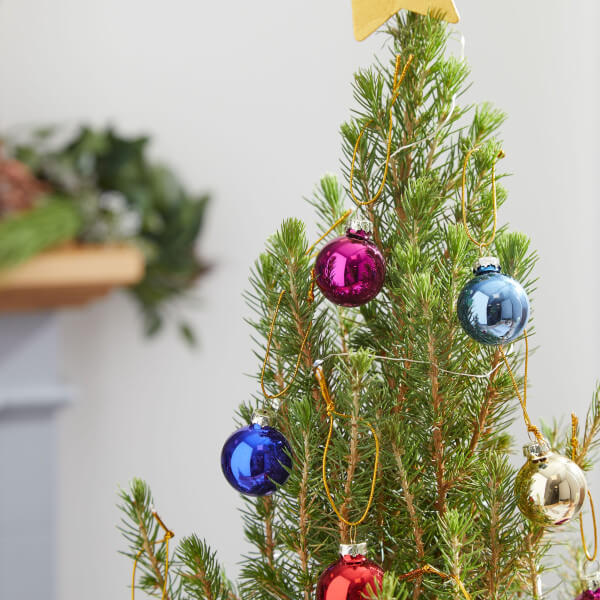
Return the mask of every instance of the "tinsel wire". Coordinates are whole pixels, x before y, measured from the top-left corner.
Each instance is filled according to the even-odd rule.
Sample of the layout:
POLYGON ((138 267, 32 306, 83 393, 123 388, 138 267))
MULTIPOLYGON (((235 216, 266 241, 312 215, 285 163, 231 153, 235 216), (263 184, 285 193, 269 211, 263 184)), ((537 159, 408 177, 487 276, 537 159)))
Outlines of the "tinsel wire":
MULTIPOLYGON (((323 369, 319 364, 314 371, 326 406, 329 419, 329 428, 323 454, 322 467, 323 484, 329 502, 338 518, 350 527, 351 532, 366 519, 373 501, 379 460, 379 439, 373 426, 364 419, 336 411, 334 402, 328 389, 323 369), (375 446, 375 458, 369 499, 361 517, 355 521, 350 521, 341 514, 331 494, 327 478, 327 457, 333 432, 333 416, 363 422, 373 434, 375 446)), ((361 201, 355 196, 353 186, 356 158, 360 142, 367 128, 373 121, 368 122, 361 128, 355 144, 351 163, 349 187, 352 198, 358 206, 367 206, 373 204, 380 196, 383 191, 387 177, 390 163, 394 104, 399 95, 400 86, 405 78, 413 58, 411 53, 400 73, 401 55, 396 56, 395 73, 389 112, 389 123, 385 164, 381 183, 375 195, 367 201, 361 201)), ((466 193, 466 169, 471 156, 479 147, 475 146, 467 152, 463 164, 461 186, 461 201, 463 225, 469 240, 477 246, 480 254, 494 242, 497 230, 497 196, 495 170, 497 160, 504 158, 505 154, 501 149, 496 155, 492 164, 491 183, 493 214, 493 224, 492 231, 488 238, 477 241, 468 227, 466 193)), ((291 380, 283 390, 273 395, 268 394, 265 388, 264 380, 276 319, 285 290, 281 290, 270 326, 260 380, 263 394, 267 399, 275 399, 285 395, 295 380, 298 372, 302 354, 311 329, 310 323, 303 339, 291 380)), ((527 410, 528 337, 525 329, 525 357, 523 395, 521 393, 503 348, 499 348, 503 360, 522 408, 524 420, 529 432, 533 433, 538 441, 544 441, 543 435, 530 419, 527 410)), ((411 579, 427 573, 432 573, 446 579, 453 579, 467 600, 471 598, 458 576, 446 574, 429 565, 420 568, 399 577, 400 580, 411 579)), ((594 554, 591 558, 586 547, 581 514, 580 517, 580 530, 586 558, 591 561, 597 556, 597 531, 594 507, 591 495, 588 489, 588 495, 591 505, 594 528, 594 554)), ((349 209, 305 252, 308 257, 321 241, 351 214, 349 209)), ((314 267, 311 271, 311 282, 308 294, 308 302, 314 301, 314 289, 315 279, 314 267)), ((578 442, 574 433, 573 454, 578 442)), ((168 545, 168 536, 164 537, 168 545)))

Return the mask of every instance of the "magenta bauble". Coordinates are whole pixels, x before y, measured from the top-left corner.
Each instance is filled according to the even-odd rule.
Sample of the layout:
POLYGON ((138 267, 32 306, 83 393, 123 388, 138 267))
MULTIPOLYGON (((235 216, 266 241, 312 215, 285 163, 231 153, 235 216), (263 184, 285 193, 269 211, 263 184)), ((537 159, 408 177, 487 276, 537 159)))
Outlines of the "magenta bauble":
MULTIPOLYGON (((342 554, 338 560, 327 568, 320 577, 317 586, 316 600, 365 600, 370 597, 370 591, 380 589, 383 577, 383 569, 360 553, 355 555, 349 554, 342 554)), ((364 543, 355 545, 341 546, 341 552, 352 552, 351 548, 358 548, 363 552, 367 551, 364 543)))
POLYGON ((590 590, 587 590, 578 596, 577 596, 575 600, 600 600, 600 588, 594 591, 590 590))
POLYGON ((370 233, 364 229, 349 227, 346 235, 335 239, 327 244, 318 254, 315 265, 315 277, 317 285, 326 298, 340 306, 354 307, 362 305, 375 298, 383 286, 386 270, 384 257, 379 249, 370 239, 370 233))

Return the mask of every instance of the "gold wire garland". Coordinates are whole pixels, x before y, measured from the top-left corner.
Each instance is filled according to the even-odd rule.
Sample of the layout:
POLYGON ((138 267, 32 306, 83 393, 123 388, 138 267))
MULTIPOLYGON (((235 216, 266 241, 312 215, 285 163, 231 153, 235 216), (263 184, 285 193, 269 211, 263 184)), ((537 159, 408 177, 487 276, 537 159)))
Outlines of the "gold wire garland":
MULTIPOLYGON (((163 585, 161 600, 165 600, 167 589, 169 565, 169 540, 174 537, 174 533, 169 529, 166 526, 156 511, 152 509, 152 514, 165 533, 165 535, 163 539, 152 542, 150 543, 153 545, 164 543, 165 545, 165 565, 163 585)), ((133 567, 131 588, 132 592, 131 599, 135 600, 135 579, 137 567, 141 555, 145 552, 144 548, 140 549, 135 558, 133 567)))
POLYGON ((318 365, 315 369, 315 375, 323 398, 326 404, 329 421, 329 429, 323 453, 322 466, 322 476, 324 488, 329 502, 336 515, 340 520, 351 528, 355 528, 365 520, 372 504, 374 496, 379 459, 380 448, 379 441, 376 431, 370 423, 360 417, 356 417, 357 421, 364 423, 373 434, 375 446, 375 455, 372 479, 369 498, 366 506, 360 518, 355 521, 350 521, 343 516, 337 506, 331 494, 327 478, 327 456, 331 441, 333 430, 333 416, 353 420, 353 416, 336 411, 334 402, 329 391, 322 366, 318 365))
MULTIPOLYGON (((373 434, 375 446, 375 458, 369 498, 363 513, 357 521, 349 521, 342 515, 335 503, 331 494, 327 478, 327 455, 331 440, 333 429, 333 416, 349 419, 353 419, 352 415, 341 413, 335 410, 335 404, 330 393, 322 366, 319 364, 315 369, 315 375, 323 398, 326 404, 329 421, 329 430, 323 453, 322 468, 322 478, 328 501, 338 518, 356 532, 356 527, 366 519, 373 501, 376 483, 376 479, 379 462, 380 446, 379 440, 375 430, 369 422, 359 417, 357 419, 365 424, 373 434)), ((444 579, 452 579, 458 587, 466 600, 472 600, 460 577, 454 574, 447 574, 427 564, 408 573, 398 576, 398 581, 410 580, 426 574, 434 574, 444 579)))
MULTIPOLYGON (((598 550, 598 544, 597 525, 593 500, 591 493, 588 488, 587 493, 590 504, 594 536, 594 550, 593 555, 590 555, 588 551, 583 525, 583 517, 581 513, 579 515, 579 523, 580 535, 585 556, 589 562, 593 562, 596 558, 598 550)), ((578 422, 578 418, 574 412, 571 416, 572 424, 572 435, 571 439, 572 453, 572 460, 575 461, 579 444, 577 434, 578 422)))
POLYGON ((426 574, 434 574, 446 580, 452 579, 459 588, 466 600, 471 600, 471 597, 461 580, 457 575, 451 574, 447 574, 428 564, 407 573, 397 576, 399 581, 411 580, 426 574))
MULTIPOLYGON (((513 386, 521 405, 524 419, 528 431, 534 434, 539 443, 545 442, 545 439, 540 431, 530 420, 527 410, 527 385, 529 348, 527 330, 524 330, 525 352, 523 394, 521 394, 514 375, 503 349, 502 346, 499 347, 502 357, 512 381, 513 386)), ((598 552, 598 543, 597 524, 593 499, 591 493, 588 488, 587 495, 590 503, 593 526, 594 538, 594 551, 591 556, 588 550, 583 525, 583 517, 581 513, 579 515, 579 526, 582 545, 586 559, 591 562, 595 560, 598 552)), ((571 418, 572 422, 571 445, 571 460, 575 462, 579 444, 577 436, 578 418, 573 412, 571 418)))
MULTIPOLYGON (((296 364, 290 381, 286 387, 275 395, 269 395, 265 388, 264 379, 271 347, 275 324, 281 303, 286 290, 282 290, 279 295, 275 310, 272 318, 268 335, 266 351, 261 371, 260 383, 262 392, 265 398, 271 400, 280 398, 287 393, 295 380, 297 376, 303 351, 312 327, 312 323, 309 323, 307 330, 301 344, 296 364)), ((316 246, 339 225, 347 219, 353 211, 348 209, 344 214, 333 223, 326 232, 322 234, 316 242, 309 247, 305 255, 309 257, 316 246)), ((307 297, 309 304, 314 301, 314 290, 315 280, 314 267, 311 270, 311 280, 307 297)))
POLYGON ((504 158, 505 154, 502 149, 498 152, 492 164, 492 179, 491 183, 493 210, 493 228, 488 240, 477 241, 471 233, 469 229, 467 218, 466 185, 466 173, 467 165, 472 154, 479 149, 479 146, 475 146, 468 151, 463 162, 462 176, 461 195, 462 221, 467 235, 471 242, 478 246, 481 256, 485 248, 489 248, 495 239, 497 228, 497 200, 496 185, 495 168, 497 160, 504 158))
MULTIPOLYGON (((462 174, 461 197, 462 220, 465 231, 470 241, 479 248, 480 255, 494 242, 497 230, 497 201, 495 167, 497 160, 504 158, 505 154, 503 150, 498 151, 492 164, 491 180, 493 224, 491 234, 486 238, 482 233, 483 239, 478 241, 472 234, 469 228, 467 217, 466 186, 466 171, 468 163, 473 153, 479 149, 479 146, 474 146, 466 154, 463 163, 462 174)), ((529 433, 533 433, 536 438, 540 442, 544 440, 543 436, 539 429, 532 423, 527 410, 527 389, 528 367, 529 348, 527 330, 524 330, 525 351, 524 372, 523 393, 521 394, 513 372, 506 355, 502 346, 499 346, 499 350, 510 377, 516 394, 519 400, 522 410, 524 420, 529 433)))
POLYGON ((354 147, 350 170, 349 189, 353 201, 359 206, 367 206, 373 204, 380 196, 383 191, 387 178, 389 168, 393 130, 393 109, 400 92, 400 86, 404 79, 413 60, 414 56, 410 54, 400 74, 401 59, 401 55, 397 55, 396 60, 394 78, 392 90, 392 97, 390 102, 389 115, 389 123, 387 141, 386 157, 383 176, 379 187, 373 198, 366 201, 359 200, 354 193, 353 185, 356 157, 361 139, 367 128, 373 121, 371 120, 364 124, 359 133, 354 147))
MULTIPOLYGON (((329 430, 323 453, 322 468, 322 478, 328 501, 338 518, 344 523, 350 527, 352 539, 352 529, 356 534, 356 527, 366 519, 373 501, 376 483, 376 479, 379 462, 380 446, 379 440, 375 430, 369 422, 359 417, 357 419, 365 424, 373 434, 375 446, 375 458, 369 498, 363 513, 357 521, 349 521, 343 516, 335 503, 331 494, 327 478, 327 455, 331 440, 333 428, 333 415, 348 419, 353 419, 352 415, 341 413, 335 410, 335 404, 330 393, 322 366, 318 364, 315 369, 315 375, 323 398, 326 404, 329 421, 329 430)), ((414 579, 425 574, 434 574, 444 579, 450 579, 454 581, 466 600, 471 600, 471 596, 458 575, 445 573, 428 564, 399 576, 397 580, 402 581, 414 579)))
POLYGON ((502 346, 498 347, 501 355, 512 382, 513 387, 521 405, 523 416, 528 432, 533 433, 538 441, 540 442, 544 441, 544 437, 540 431, 532 422, 528 414, 527 407, 527 390, 528 368, 529 347, 527 330, 525 328, 524 333, 525 350, 524 369, 523 394, 521 394, 514 375, 502 346))
POLYGON ((350 208, 338 219, 333 223, 329 229, 318 238, 316 242, 309 247, 305 254, 305 255, 310 257, 315 247, 330 233, 339 225, 345 221, 353 212, 350 208))
POLYGON ((286 290, 282 290, 279 295, 278 301, 272 319, 267 341, 267 346, 265 356, 262 367, 260 382, 264 397, 271 400, 279 398, 287 392, 295 380, 298 372, 303 351, 313 324, 309 323, 306 333, 302 341, 295 367, 291 380, 285 388, 276 394, 272 395, 268 394, 265 388, 264 381, 266 366, 268 361, 274 328, 280 305, 286 290))

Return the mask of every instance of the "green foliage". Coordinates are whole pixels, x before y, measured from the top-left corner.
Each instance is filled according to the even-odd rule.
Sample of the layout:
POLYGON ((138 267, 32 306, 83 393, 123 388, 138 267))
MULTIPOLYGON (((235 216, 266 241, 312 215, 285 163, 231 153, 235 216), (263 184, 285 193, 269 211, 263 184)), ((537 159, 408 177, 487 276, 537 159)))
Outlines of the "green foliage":
POLYGON ((81 219, 79 213, 71 201, 58 197, 45 197, 41 203, 28 212, 14 214, 0 220, 0 269, 12 267, 34 256, 47 248, 72 240, 77 234, 81 226, 81 219))
MULTIPOLYGON (((119 529, 128 545, 128 549, 122 553, 137 563, 136 581, 139 588, 149 595, 160 598, 163 592, 165 572, 164 567, 166 555, 166 544, 159 541, 164 538, 164 534, 153 514, 153 499, 150 491, 146 483, 139 479, 133 479, 128 490, 121 490, 119 494, 121 502, 119 508, 123 515, 119 529)), ((168 592, 166 600, 174 600, 180 597, 180 589, 169 581, 167 588, 168 592)), ((177 562, 171 565, 172 570, 177 567, 177 562)))
POLYGON ((222 568, 216 560, 216 555, 208 546, 206 542, 194 535, 183 539, 178 548, 177 557, 182 566, 179 572, 185 592, 192 597, 210 600, 229 600, 233 593, 232 585, 227 579, 222 568))
MULTIPOLYGON (((448 600, 463 597, 455 582, 430 573, 407 583, 396 577, 428 564, 449 576, 458 576, 475 599, 538 598, 537 584, 552 537, 527 523, 516 509, 513 488, 516 471, 509 459, 514 443, 507 430, 518 408, 510 376, 502 367, 498 348, 480 346, 462 331, 455 313, 456 298, 469 277, 479 249, 469 241, 462 224, 461 191, 463 162, 468 151, 478 145, 466 169, 466 199, 472 235, 488 236, 492 226, 491 169, 501 144, 496 137, 505 115, 490 105, 451 107, 467 88, 468 65, 444 54, 450 31, 440 21, 410 13, 391 22, 389 56, 354 77, 356 108, 351 119, 341 127, 344 182, 348 182, 355 143, 362 128, 368 123, 356 156, 354 192, 360 201, 368 201, 380 184, 387 145, 389 107, 396 55, 415 57, 394 105, 390 169, 379 200, 358 212, 371 223, 375 240, 386 255, 386 286, 375 300, 357 310, 333 307, 316 291, 314 303, 307 300, 312 262, 303 223, 289 218, 271 238, 253 267, 246 299, 252 311, 258 382, 269 330, 281 290, 286 290, 273 331, 273 340, 264 380, 269 395, 279 393, 292 379, 300 346, 312 323, 296 377, 282 403, 266 401, 261 393, 239 407, 239 421, 247 422, 254 408, 265 409, 292 445, 293 465, 288 482, 271 498, 246 499, 243 512, 244 532, 253 549, 242 562, 238 593, 231 598, 259 600, 313 598, 318 575, 337 558, 339 541, 348 542, 352 532, 339 522, 328 503, 321 479, 323 448, 328 429, 328 415, 311 367, 320 358, 338 411, 352 418, 336 419, 325 470, 336 504, 347 519, 357 519, 368 502, 375 451, 372 436, 359 419, 372 423, 382 444, 373 507, 358 531, 358 540, 367 541, 373 558, 388 572, 376 596, 383 600, 425 599, 448 600)), ((536 258, 526 235, 509 232, 503 223, 489 252, 500 257, 505 271, 519 279, 531 295, 534 290, 533 268, 536 258)), ((330 174, 322 179, 311 202, 323 233, 342 214, 350 192, 330 174)), ((600 416, 597 394, 586 423, 579 461, 596 445, 600 416)), ((518 374, 523 354, 514 348, 509 358, 518 374)), ((215 555, 202 545, 203 568, 210 568, 215 555)), ((508 199, 498 171, 498 205, 508 199)))
MULTIPOLYGON (((81 224, 71 236, 89 242, 103 242, 129 240, 139 245, 146 255, 146 270, 144 279, 129 290, 143 311, 146 333, 152 334, 159 330, 170 304, 185 297, 196 281, 209 268, 197 256, 195 246, 204 221, 208 197, 189 194, 170 169, 152 161, 147 157, 148 137, 125 138, 110 129, 94 130, 83 126, 73 138, 57 146, 53 129, 40 130, 30 143, 17 146, 14 151, 15 156, 30 167, 37 177, 49 183, 55 193, 70 199, 79 212, 81 224)), ((178 327, 185 340, 194 343, 194 334, 189 325, 182 321, 178 327)), ((37 235, 37 230, 32 230, 31 236, 37 235)))

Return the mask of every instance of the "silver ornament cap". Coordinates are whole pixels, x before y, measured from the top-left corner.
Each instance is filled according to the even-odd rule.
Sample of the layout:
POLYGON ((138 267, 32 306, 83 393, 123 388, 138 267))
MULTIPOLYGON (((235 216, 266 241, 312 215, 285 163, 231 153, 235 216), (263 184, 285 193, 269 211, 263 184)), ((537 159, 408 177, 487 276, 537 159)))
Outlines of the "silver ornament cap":
POLYGON ((358 215, 351 217, 348 227, 348 233, 359 233, 361 232, 369 236, 372 234, 372 226, 370 221, 358 215))
POLYGON ((260 427, 264 427, 269 425, 269 419, 266 411, 256 410, 253 414, 251 420, 252 424, 256 424, 260 426, 260 427))
POLYGON ((362 556, 366 556, 367 550, 367 542, 360 542, 362 543, 344 544, 340 544, 340 555, 345 556, 349 555, 353 557, 360 555, 362 556))
POLYGON ((582 579, 587 587, 588 590, 595 590, 600 588, 600 571, 596 571, 595 573, 588 575, 584 575, 582 579))
POLYGON ((481 269, 492 269, 499 272, 501 268, 500 262, 498 258, 491 256, 486 256, 478 258, 473 265, 473 273, 477 273, 481 269))
POLYGON ((566 523, 579 514, 584 503, 587 493, 587 482, 584 473, 576 463, 566 457, 549 450, 546 444, 536 443, 528 444, 523 450, 529 458, 517 475, 515 481, 515 495, 518 507, 522 514, 531 521, 541 526, 558 526, 566 523))
POLYGON ((543 460, 551 451, 550 446, 546 440, 542 440, 529 443, 523 446, 523 455, 527 458, 534 461, 543 460))

